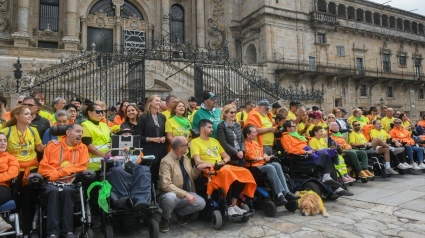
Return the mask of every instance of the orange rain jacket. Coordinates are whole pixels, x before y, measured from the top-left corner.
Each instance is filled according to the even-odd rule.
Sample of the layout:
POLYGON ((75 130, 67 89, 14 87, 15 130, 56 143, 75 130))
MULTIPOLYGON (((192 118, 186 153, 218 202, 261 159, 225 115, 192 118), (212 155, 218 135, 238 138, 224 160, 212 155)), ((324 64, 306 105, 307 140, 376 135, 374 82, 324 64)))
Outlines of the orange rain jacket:
MULTIPOLYGON (((258 128, 262 128, 263 127, 261 119, 257 111, 257 108, 254 108, 248 115, 247 120, 244 124, 245 126, 250 124, 258 128)), ((257 139, 259 146, 263 147, 263 143, 262 139, 263 135, 259 135, 258 133, 257 139)), ((272 123, 274 121, 271 113, 269 111, 267 115, 272 123)))
POLYGON ((297 138, 287 134, 290 132, 284 132, 282 136, 281 143, 283 147, 287 152, 289 155, 289 153, 296 154, 305 154, 305 150, 302 148, 306 148, 304 147, 308 146, 307 141, 303 141, 298 139, 297 138))
POLYGON ((407 142, 407 145, 411 145, 415 143, 414 142, 410 135, 409 131, 402 127, 400 128, 402 129, 397 129, 395 126, 389 133, 389 134, 393 139, 400 140, 400 138, 403 142, 407 142))
POLYGON ((114 122, 113 120, 114 125, 120 125, 125 122, 125 118, 121 118, 118 114, 114 117, 114 122))
MULTIPOLYGON (((245 156, 245 160, 247 161, 255 159, 259 157, 263 157, 263 147, 260 147, 258 143, 256 141, 252 141, 252 143, 245 141, 245 150, 246 148, 245 156)), ((254 167, 258 167, 264 165, 266 162, 266 160, 262 160, 258 161, 252 162, 252 166, 254 167)), ((246 162, 246 166, 249 167, 251 163, 247 162, 246 162)))
POLYGON ((43 177, 48 177, 52 181, 77 173, 87 170, 88 163, 90 159, 87 146, 80 142, 70 150, 66 144, 66 136, 63 136, 60 143, 56 145, 54 143, 50 143, 45 149, 43 158, 40 163, 38 171, 43 177), (60 160, 60 156, 61 146, 63 149, 62 158, 62 162, 67 161, 69 162, 69 166, 61 168, 60 160))
POLYGON ((348 150, 352 149, 350 145, 347 143, 346 142, 344 138, 345 137, 339 137, 332 135, 332 137, 331 135, 332 139, 342 147, 343 147, 343 150, 348 150))
POLYGON ((14 155, 12 155, 7 152, 4 152, 0 154, 0 185, 1 185, 9 187, 10 181, 14 178, 18 176, 20 171, 19 163, 17 159, 14 155))
MULTIPOLYGON (((211 175, 211 181, 208 182, 207 189, 207 194, 211 195, 213 191, 221 187, 225 192, 227 194, 230 186, 234 181, 238 181, 246 184, 243 193, 247 196, 252 198, 254 195, 257 186, 255 181, 250 171, 245 168, 239 167, 238 166, 224 165, 217 173, 218 175, 211 175)), ((208 178, 208 172, 205 171, 204 174, 208 178)), ((214 172, 212 168, 212 172, 214 172)))
POLYGON ((425 120, 422 120, 418 122, 417 125, 418 127, 419 125, 422 126, 422 128, 425 128, 425 120))
MULTIPOLYGON (((108 124, 106 125, 110 128, 114 126, 114 124, 105 118, 101 119, 100 122, 102 122, 106 124, 108 124)), ((125 121, 124 119, 123 123, 125 121)))

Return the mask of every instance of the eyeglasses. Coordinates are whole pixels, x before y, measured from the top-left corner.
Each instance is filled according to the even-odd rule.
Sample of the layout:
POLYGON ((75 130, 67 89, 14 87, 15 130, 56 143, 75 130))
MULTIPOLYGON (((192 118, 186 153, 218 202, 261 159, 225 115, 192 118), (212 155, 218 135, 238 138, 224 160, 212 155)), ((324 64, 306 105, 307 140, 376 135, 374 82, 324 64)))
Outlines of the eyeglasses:
POLYGON ((189 141, 187 144, 181 145, 182 147, 185 146, 189 146, 189 141))
POLYGON ((394 124, 401 124, 401 122, 394 122, 394 124))
POLYGON ((234 114, 237 112, 235 111, 230 111, 227 113, 234 114))
POLYGON ((288 127, 298 127, 295 125, 291 126, 288 127))
POLYGON ((105 113, 108 111, 106 110, 93 110, 97 113, 95 114, 105 113))
POLYGON ((336 113, 341 113, 341 111, 337 111, 336 113))

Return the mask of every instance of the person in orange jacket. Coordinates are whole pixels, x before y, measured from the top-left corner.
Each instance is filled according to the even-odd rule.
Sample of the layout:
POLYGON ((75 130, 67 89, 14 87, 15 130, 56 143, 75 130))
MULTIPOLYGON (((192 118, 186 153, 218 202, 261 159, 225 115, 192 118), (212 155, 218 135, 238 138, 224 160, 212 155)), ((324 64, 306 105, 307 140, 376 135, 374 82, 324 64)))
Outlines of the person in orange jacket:
MULTIPOLYGON (((52 182, 68 176, 82 172, 87 170, 89 160, 88 147, 81 142, 83 134, 83 127, 78 124, 72 124, 67 126, 66 131, 66 136, 61 137, 61 142, 57 144, 51 143, 45 149, 43 158, 40 163, 38 173, 47 178, 52 182)), ((73 238, 74 226, 73 222, 74 204, 74 196, 76 188, 74 184, 63 186, 61 193, 59 193, 59 187, 49 183, 43 183, 40 191, 47 199, 47 227, 46 231, 49 237, 59 237, 61 232, 68 238, 73 238)))
MULTIPOLYGON (((16 157, 12 155, 7 152, 7 139, 5 134, 0 133, 0 205, 2 205, 11 199, 12 195, 9 186, 10 182, 13 178, 18 176, 20 168, 19 167, 19 163, 16 157)), ((13 227, 4 221, 0 216, 0 230, 3 232, 8 230, 13 227)))
POLYGON ((422 148, 418 147, 415 146, 416 143, 415 143, 410 134, 408 130, 402 127, 401 124, 402 123, 401 119, 396 118, 394 121, 394 126, 391 130, 389 134, 393 139, 400 140, 407 143, 405 147, 406 153, 409 158, 413 170, 416 170, 425 169, 425 166, 423 162, 423 153, 422 148), (419 165, 413 161, 413 152, 415 152, 417 156, 419 161, 419 165))
POLYGON ((313 150, 306 142, 306 138, 302 136, 297 133, 297 127, 294 121, 290 120, 285 122, 283 127, 284 132, 281 141, 282 146, 286 150, 288 154, 294 154, 309 155, 309 159, 303 160, 296 160, 295 163, 313 163, 322 168, 324 172, 324 175, 322 181, 323 184, 333 187, 335 189, 335 193, 342 196, 346 194, 345 190, 341 188, 341 184, 339 182, 336 174, 335 165, 339 163, 337 155, 335 149, 325 149, 318 151, 313 150))

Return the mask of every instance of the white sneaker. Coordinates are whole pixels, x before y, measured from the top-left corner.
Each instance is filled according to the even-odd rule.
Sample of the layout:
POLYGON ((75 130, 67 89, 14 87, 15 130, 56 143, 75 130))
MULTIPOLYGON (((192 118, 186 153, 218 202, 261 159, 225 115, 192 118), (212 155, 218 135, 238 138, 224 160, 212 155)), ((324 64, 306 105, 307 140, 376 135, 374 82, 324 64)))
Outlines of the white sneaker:
POLYGON ((405 163, 402 164, 407 168, 413 168, 413 166, 405 162, 405 163))
POLYGON ((402 169, 403 170, 408 168, 403 164, 401 163, 398 165, 397 166, 398 169, 402 169))
POLYGON ((248 211, 245 210, 240 208, 236 205, 232 207, 234 210, 238 215, 242 215, 248 211))
POLYGON ((420 169, 417 163, 413 163, 412 166, 413 166, 412 169, 415 170, 420 170, 420 169))
POLYGON ((425 164, 423 163, 418 166, 420 169, 425 169, 425 164))
POLYGON ((4 220, 1 216, 0 218, 0 233, 2 233, 12 228, 12 226, 6 222, 4 220))
POLYGON ((395 171, 391 168, 387 168, 389 169, 385 169, 385 173, 388 175, 389 174, 396 175, 400 174, 399 173, 395 171))
POLYGON ((237 212, 236 214, 236 210, 235 212, 234 207, 228 207, 227 212, 229 213, 227 215, 231 216, 239 214, 237 212))

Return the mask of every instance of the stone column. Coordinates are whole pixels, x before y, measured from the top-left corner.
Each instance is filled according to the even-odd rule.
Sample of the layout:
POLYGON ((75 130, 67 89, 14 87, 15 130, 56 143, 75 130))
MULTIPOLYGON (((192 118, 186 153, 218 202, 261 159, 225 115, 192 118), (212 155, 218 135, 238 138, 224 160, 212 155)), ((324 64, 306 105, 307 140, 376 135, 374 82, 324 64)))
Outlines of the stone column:
POLYGON ((404 21, 402 21, 401 25, 402 27, 403 32, 405 30, 404 21))
POLYGON ((419 30, 419 24, 417 24, 416 27, 417 34, 419 35, 420 31, 419 30))
POLYGON ((80 20, 81 22, 81 40, 80 38, 82 47, 83 48, 87 50, 90 50, 87 44, 87 27, 86 20, 85 16, 82 16, 80 20))
POLYGON ((28 33, 28 28, 29 6, 29 0, 18 0, 17 19, 17 32, 15 32, 11 35, 14 40, 14 46, 21 47, 28 47, 31 39, 28 33))
POLYGON ((168 32, 169 32, 169 22, 170 18, 169 11, 170 11, 169 0, 162 0, 162 17, 161 15, 162 21, 162 28, 168 32))
POLYGON ((80 41, 76 35, 77 15, 77 4, 78 4, 77 0, 67 0, 66 3, 66 23, 67 21, 66 30, 66 35, 63 39, 64 49, 69 50, 77 50, 78 45, 80 41))
POLYGON ((387 17, 387 25, 389 29, 390 27, 390 17, 387 17))
POLYGON ((197 0, 197 44, 200 49, 205 49, 205 18, 204 0, 197 0))
POLYGON ((259 64, 261 62, 267 62, 268 60, 272 60, 272 45, 271 34, 272 34, 271 30, 271 26, 270 24, 266 24, 261 28, 260 37, 260 44, 258 48, 257 49, 257 55, 261 54, 260 60, 259 64))
POLYGON ((358 22, 357 21, 357 10, 358 9, 354 8, 354 21, 358 22))
POLYGON ((382 15, 379 15, 379 23, 382 28, 383 23, 382 20, 382 15))
POLYGON ((346 19, 349 19, 348 14, 348 7, 347 6, 343 6, 345 7, 345 13, 346 19))
POLYGON ((338 5, 336 5, 335 11, 336 9, 335 13, 338 18, 338 5))
POLYGON ((398 29, 397 25, 398 19, 395 18, 395 25, 394 26, 397 31, 398 29))
POLYGON ((117 47, 118 50, 121 45, 122 43, 122 33, 121 22, 122 24, 121 15, 121 8, 124 4, 124 1, 122 0, 112 0, 113 5, 114 3, 115 11, 115 32, 116 34, 115 39, 115 43, 117 47))
POLYGON ((372 25, 376 25, 374 23, 374 14, 372 13, 371 17, 372 25))
POLYGON ((318 8, 318 0, 314 0, 314 7, 315 11, 316 11, 320 10, 318 8))
POLYGON ((365 24, 366 20, 366 15, 364 9, 363 11, 363 21, 365 24))
POLYGON ((329 3, 326 2, 326 13, 329 13, 329 3))

